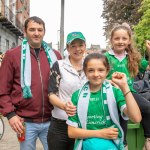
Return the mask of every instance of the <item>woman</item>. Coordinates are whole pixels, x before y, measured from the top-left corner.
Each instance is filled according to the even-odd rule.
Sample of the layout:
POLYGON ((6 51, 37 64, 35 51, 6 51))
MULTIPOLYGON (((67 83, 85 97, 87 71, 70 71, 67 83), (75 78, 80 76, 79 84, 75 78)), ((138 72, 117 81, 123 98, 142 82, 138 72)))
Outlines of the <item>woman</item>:
POLYGON ((71 101, 71 97, 72 93, 78 89, 80 87, 86 82, 86 78, 82 68, 83 57, 86 49, 86 42, 85 38, 81 32, 73 32, 68 34, 67 39, 67 49, 69 54, 68 58, 67 56, 64 60, 57 61, 53 66, 51 73, 49 84, 49 100, 50 102, 54 107, 52 114, 51 124, 49 128, 48 137, 48 144, 49 150, 73 150, 74 144, 74 139, 70 139, 68 136, 67 130, 67 126, 66 121, 68 117, 67 114, 68 114, 72 115, 72 111, 76 110, 76 107, 72 105, 71 101))

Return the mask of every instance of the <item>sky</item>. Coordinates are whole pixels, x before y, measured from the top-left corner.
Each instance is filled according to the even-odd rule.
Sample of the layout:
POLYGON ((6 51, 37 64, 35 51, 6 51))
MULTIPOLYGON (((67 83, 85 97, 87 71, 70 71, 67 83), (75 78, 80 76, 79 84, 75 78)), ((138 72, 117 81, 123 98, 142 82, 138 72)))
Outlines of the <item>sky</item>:
MULTIPOLYGON (((78 31, 82 32, 86 39, 87 48, 89 48, 92 44, 96 45, 100 45, 101 49, 106 47, 105 37, 103 34, 104 30, 103 32, 104 21, 102 17, 101 16, 103 9, 103 7, 102 0, 65 0, 65 8, 64 17, 65 15, 64 22, 64 39, 66 43, 66 40, 67 34, 74 31, 78 31)), ((30 0, 30 16, 37 16, 43 19, 45 23, 46 27, 46 33, 44 39, 48 43, 52 42, 53 48, 58 49, 58 44, 60 33, 60 26, 61 6, 61 0, 39 0, 41 1, 35 0, 30 0)))

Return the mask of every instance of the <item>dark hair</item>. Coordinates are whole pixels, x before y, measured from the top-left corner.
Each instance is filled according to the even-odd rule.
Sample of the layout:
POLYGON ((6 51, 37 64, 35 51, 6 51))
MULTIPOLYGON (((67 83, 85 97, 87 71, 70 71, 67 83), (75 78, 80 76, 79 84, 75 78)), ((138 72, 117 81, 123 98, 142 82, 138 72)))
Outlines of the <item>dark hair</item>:
POLYGON ((25 30, 27 30, 28 24, 30 21, 37 22, 35 23, 42 24, 44 28, 44 32, 45 30, 45 25, 44 21, 40 18, 36 16, 32 16, 34 17, 29 17, 29 18, 25 20, 24 26, 25 30))
POLYGON ((84 72, 86 71, 88 62, 93 59, 97 59, 102 60, 102 61, 104 65, 107 69, 108 72, 110 70, 110 66, 107 58, 105 55, 97 53, 92 53, 88 55, 87 55, 84 60, 83 64, 83 68, 84 72))
POLYGON ((125 49, 128 54, 127 56, 128 62, 128 68, 131 76, 134 77, 137 75, 138 71, 139 64, 141 59, 141 55, 137 49, 134 42, 132 35, 132 30, 131 30, 129 25, 121 24, 123 25, 118 25, 112 29, 110 37, 111 41, 112 39, 112 38, 115 32, 121 29, 127 32, 131 41, 131 45, 130 43, 126 49, 125 49))

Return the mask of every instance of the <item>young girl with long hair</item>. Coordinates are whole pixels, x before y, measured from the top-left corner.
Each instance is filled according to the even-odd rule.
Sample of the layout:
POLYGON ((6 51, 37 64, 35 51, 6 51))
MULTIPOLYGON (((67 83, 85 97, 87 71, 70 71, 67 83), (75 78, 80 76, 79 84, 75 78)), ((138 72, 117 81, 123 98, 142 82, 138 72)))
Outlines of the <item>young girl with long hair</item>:
MULTIPOLYGON (((122 24, 124 25, 119 25, 113 28, 111 33, 110 40, 112 48, 107 52, 105 54, 109 62, 110 66, 110 70, 108 74, 107 79, 111 80, 112 78, 112 74, 117 71, 121 72, 126 74, 129 87, 142 113, 142 123, 144 131, 144 135, 146 139, 146 141, 145 146, 146 150, 150 150, 150 122, 147 120, 150 120, 150 102, 138 94, 133 87, 134 78, 138 73, 139 72, 144 72, 144 71, 149 69, 149 62, 144 59, 136 48, 133 42, 132 32, 130 28, 127 24, 122 24)), ((125 121, 121 119, 121 123, 124 130, 126 136, 127 128, 127 121, 125 121)), ((148 50, 150 51, 150 45, 148 40, 146 44, 148 50)), ((126 145, 126 140, 125 143, 126 145)))

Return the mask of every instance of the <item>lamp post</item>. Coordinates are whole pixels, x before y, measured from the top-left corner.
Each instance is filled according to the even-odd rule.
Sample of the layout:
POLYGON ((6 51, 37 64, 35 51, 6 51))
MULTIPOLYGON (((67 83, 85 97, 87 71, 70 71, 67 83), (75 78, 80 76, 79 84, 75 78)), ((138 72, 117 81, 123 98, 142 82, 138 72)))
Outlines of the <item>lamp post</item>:
POLYGON ((58 40, 57 44, 57 48, 60 52, 60 30, 57 30, 57 42, 58 40))
POLYGON ((65 0, 61 0, 61 15, 60 28, 60 52, 63 57, 64 45, 64 10, 65 0))

